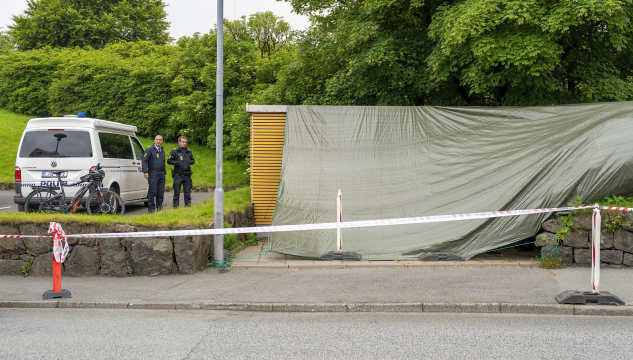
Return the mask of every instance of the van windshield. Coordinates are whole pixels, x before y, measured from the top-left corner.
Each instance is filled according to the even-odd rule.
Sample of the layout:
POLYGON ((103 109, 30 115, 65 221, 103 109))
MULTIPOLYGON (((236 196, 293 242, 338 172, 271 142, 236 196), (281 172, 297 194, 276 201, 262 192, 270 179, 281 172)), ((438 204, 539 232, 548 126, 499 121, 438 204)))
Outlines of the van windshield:
POLYGON ((89 133, 85 131, 74 131, 56 130, 52 131, 31 131, 24 134, 19 156, 21 158, 28 158, 41 157, 46 158, 69 157, 92 157, 92 147, 89 133))

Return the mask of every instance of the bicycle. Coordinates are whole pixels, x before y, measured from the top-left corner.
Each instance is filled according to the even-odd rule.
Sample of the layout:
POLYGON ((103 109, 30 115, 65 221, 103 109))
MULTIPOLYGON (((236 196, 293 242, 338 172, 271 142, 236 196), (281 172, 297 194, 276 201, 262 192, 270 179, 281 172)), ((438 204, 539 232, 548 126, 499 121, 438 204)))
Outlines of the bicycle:
POLYGON ((122 216, 126 208, 118 194, 111 190, 101 188, 101 183, 105 175, 99 163, 86 175, 82 176, 78 182, 69 184, 62 182, 61 176, 64 171, 54 171, 50 173, 57 175, 59 186, 32 186, 33 191, 29 194, 25 201, 25 212, 64 213, 76 213, 78 206, 85 194, 89 191, 92 186, 96 189, 89 194, 86 203, 86 209, 89 215, 98 214, 117 214, 122 216), (84 183, 88 183, 80 189, 70 202, 66 197, 64 188, 78 185, 84 183))

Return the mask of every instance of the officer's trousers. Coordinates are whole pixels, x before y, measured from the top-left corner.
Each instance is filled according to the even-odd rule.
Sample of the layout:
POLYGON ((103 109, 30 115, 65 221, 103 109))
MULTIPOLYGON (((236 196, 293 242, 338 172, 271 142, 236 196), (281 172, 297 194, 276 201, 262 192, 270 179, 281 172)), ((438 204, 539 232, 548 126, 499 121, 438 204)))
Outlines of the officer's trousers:
POLYGON ((174 192, 173 201, 173 208, 179 207, 180 194, 181 184, 182 184, 184 195, 184 202, 185 206, 191 205, 191 197, 190 195, 192 187, 192 181, 191 176, 185 176, 175 173, 173 180, 173 188, 174 192))
POLYGON ((163 171, 158 172, 149 172, 148 185, 149 183, 148 196, 148 211, 151 212, 155 211, 156 209, 161 210, 163 202, 164 195, 165 179, 165 175, 163 171))

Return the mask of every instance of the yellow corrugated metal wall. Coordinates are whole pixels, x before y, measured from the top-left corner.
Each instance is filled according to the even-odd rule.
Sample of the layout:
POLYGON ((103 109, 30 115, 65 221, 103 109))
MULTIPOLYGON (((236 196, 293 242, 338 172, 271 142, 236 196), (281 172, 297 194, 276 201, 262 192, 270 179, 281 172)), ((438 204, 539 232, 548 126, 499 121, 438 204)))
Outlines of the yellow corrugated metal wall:
POLYGON ((286 113, 251 113, 251 156, 250 179, 252 195, 252 201, 254 205, 254 213, 256 225, 269 225, 271 220, 276 201, 278 187, 279 183, 285 131, 286 113))

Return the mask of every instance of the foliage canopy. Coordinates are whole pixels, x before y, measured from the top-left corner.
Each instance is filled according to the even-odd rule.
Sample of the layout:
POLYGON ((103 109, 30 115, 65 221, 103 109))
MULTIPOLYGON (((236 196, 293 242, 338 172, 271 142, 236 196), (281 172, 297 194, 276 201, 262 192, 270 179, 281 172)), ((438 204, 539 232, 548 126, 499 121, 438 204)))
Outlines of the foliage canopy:
POLYGON ((633 5, 631 0, 526 0, 400 0, 285 0, 291 3, 296 12, 310 16, 313 25, 299 44, 297 58, 281 72, 278 83, 270 89, 262 99, 270 103, 303 104, 409 105, 546 105, 585 102, 630 100, 633 96, 631 81, 631 50, 633 5))
POLYGON ((231 21, 225 20, 224 25, 227 33, 236 41, 245 41, 254 43, 259 48, 262 59, 265 55, 270 58, 270 55, 277 50, 283 48, 288 45, 293 34, 289 24, 280 17, 276 16, 272 11, 254 13, 248 17, 248 21, 244 15, 238 20, 231 21))
POLYGON ((165 44, 171 40, 167 31, 169 24, 166 20, 165 4, 159 0, 28 0, 26 9, 23 14, 11 17, 14 23, 9 26, 9 32, 21 50, 42 48, 46 46, 57 47, 84 47, 101 48, 109 44, 124 42, 147 41, 157 44, 165 44))

